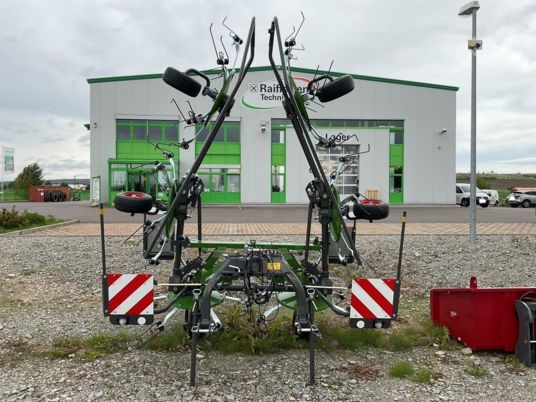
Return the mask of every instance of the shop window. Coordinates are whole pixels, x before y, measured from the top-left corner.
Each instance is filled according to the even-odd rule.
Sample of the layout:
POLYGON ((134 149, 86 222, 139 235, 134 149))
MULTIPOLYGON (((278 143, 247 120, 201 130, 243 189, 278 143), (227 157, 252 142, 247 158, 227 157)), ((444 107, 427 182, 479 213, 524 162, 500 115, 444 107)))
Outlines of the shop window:
POLYGON ((220 127, 214 139, 215 142, 225 142, 224 131, 223 127, 220 127))
POLYGON ((112 171, 111 178, 111 191, 117 192, 122 191, 126 191, 126 186, 127 172, 125 171, 112 171))
POLYGON ((227 174, 227 192, 240 192, 240 169, 228 169, 227 174))

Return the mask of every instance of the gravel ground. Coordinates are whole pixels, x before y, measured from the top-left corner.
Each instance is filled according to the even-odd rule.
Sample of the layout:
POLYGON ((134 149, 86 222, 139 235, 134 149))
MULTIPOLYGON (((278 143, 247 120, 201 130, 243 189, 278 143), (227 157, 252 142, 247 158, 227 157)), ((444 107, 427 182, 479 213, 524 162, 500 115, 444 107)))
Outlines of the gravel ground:
MULTIPOLYGON (((509 355, 497 353, 463 353, 461 348, 444 351, 433 346, 417 347, 405 352, 391 352, 374 348, 360 352, 326 352, 318 349, 317 358, 318 385, 306 387, 308 368, 307 352, 300 350, 265 356, 226 355, 212 352, 201 357, 198 376, 199 384, 195 389, 188 386, 190 352, 168 353, 134 349, 86 362, 73 358, 51 360, 30 354, 34 350, 50 345, 57 337, 72 336, 88 337, 97 333, 113 333, 119 331, 101 315, 100 286, 100 244, 98 238, 0 237, 0 400, 178 400, 225 401, 334 400, 534 400, 536 389, 536 370, 512 364, 509 355), (395 379, 389 376, 389 368, 395 361, 411 361, 415 367, 430 367, 437 375, 429 385, 406 379, 395 379), (470 366, 482 367, 484 375, 476 378, 465 371, 470 366)), ((533 263, 536 238, 527 236, 489 236, 479 238, 477 246, 469 247, 467 236, 407 236, 404 261, 403 291, 401 305, 402 321, 412 318, 414 301, 426 298, 430 289, 436 287, 466 287, 470 276, 478 276, 479 286, 536 286, 533 263)), ((365 275, 393 275, 398 249, 398 236, 368 236, 359 238, 361 252, 367 264, 365 275)), ((108 238, 108 265, 113 271, 130 272, 135 266, 141 273, 143 261, 134 245, 121 246, 122 239, 108 238)), ((333 270, 341 284, 353 274, 349 267, 333 270)), ((157 277, 165 281, 170 268, 162 264, 157 270, 157 277)), ((302 237, 287 236, 257 240, 302 241, 302 237)))

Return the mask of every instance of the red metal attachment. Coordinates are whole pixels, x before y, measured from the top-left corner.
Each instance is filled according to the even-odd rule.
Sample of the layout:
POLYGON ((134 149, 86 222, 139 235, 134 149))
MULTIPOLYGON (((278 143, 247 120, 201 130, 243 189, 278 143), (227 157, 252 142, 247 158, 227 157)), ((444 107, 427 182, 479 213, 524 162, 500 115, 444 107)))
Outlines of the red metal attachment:
POLYGON ((446 327, 452 336, 474 350, 503 350, 507 352, 513 352, 518 338, 519 328, 515 307, 515 301, 521 298, 525 293, 536 290, 536 288, 477 288, 477 278, 471 277, 469 288, 456 288, 432 289, 430 293, 430 304, 431 318, 436 324, 446 327))

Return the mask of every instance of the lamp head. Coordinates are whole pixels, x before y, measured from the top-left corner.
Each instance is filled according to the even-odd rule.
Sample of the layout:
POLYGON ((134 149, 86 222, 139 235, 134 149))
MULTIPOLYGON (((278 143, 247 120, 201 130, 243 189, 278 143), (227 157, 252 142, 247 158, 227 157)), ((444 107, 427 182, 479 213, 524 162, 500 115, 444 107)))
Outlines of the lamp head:
POLYGON ((463 17, 472 15, 473 12, 479 10, 480 6, 478 1, 471 1, 463 6, 460 10, 458 14, 458 15, 463 17))

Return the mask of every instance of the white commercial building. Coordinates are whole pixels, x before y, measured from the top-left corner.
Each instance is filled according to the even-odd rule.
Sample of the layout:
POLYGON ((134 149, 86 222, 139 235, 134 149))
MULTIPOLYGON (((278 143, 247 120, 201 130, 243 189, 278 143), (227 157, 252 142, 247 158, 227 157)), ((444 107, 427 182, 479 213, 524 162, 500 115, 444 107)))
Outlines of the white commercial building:
MULTIPOLYGON (((342 146, 328 150, 316 149, 327 172, 333 169, 342 153, 365 151, 370 145, 370 152, 361 155, 359 165, 345 172, 339 185, 343 194, 354 193, 357 179, 361 193, 395 204, 455 204, 456 91, 457 87, 354 75, 355 90, 343 97, 321 106, 311 103, 309 115, 317 132, 326 137, 338 136, 342 146)), ((233 203, 254 204, 287 203, 299 204, 308 202, 304 188, 312 177, 292 127, 287 120, 281 104, 282 95, 270 67, 252 67, 237 94, 233 109, 216 138, 199 173, 204 179, 206 190, 202 197, 206 203, 233 203)), ((91 175, 94 186, 99 186, 101 202, 110 203, 118 191, 138 190, 157 195, 159 188, 159 179, 151 175, 150 162, 161 158, 161 153, 145 140, 174 145, 180 139, 194 136, 197 128, 175 123, 180 119, 173 98, 184 112, 189 110, 187 99, 196 113, 206 113, 212 102, 208 97, 189 98, 165 84, 159 75, 150 75, 88 79, 90 90, 91 175)), ((168 145, 174 152, 182 174, 190 167, 205 139, 198 137, 187 151, 168 145)), ((314 70, 293 67, 293 76, 299 86, 305 87, 315 74, 314 70)), ((215 79, 212 84, 216 89, 221 80, 215 79)))

